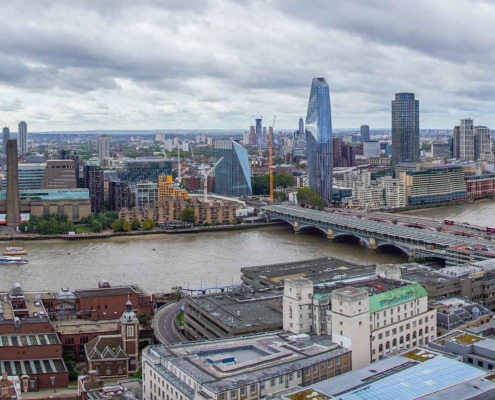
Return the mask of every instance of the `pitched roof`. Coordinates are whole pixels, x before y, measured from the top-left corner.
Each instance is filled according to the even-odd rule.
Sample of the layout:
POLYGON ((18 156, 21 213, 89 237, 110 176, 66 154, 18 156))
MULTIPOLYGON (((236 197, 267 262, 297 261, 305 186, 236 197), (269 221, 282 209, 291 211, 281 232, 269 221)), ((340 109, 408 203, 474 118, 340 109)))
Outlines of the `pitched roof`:
POLYGON ((373 313, 392 306, 399 305, 403 303, 424 297, 428 295, 425 289, 418 282, 413 284, 390 290, 386 292, 374 295, 369 297, 370 313, 373 313))
POLYGON ((102 335, 97 337, 86 344, 85 347, 86 356, 88 361, 116 360, 119 359, 129 359, 129 357, 123 349, 123 342, 121 334, 117 335, 102 335))

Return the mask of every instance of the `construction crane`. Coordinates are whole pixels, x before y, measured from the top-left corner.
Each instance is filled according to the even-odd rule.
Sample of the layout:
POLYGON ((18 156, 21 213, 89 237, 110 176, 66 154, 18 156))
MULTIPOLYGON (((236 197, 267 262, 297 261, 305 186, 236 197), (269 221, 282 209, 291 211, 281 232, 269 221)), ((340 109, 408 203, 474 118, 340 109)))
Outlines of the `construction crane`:
POLYGON ((207 202, 207 179, 210 174, 211 174, 224 158, 225 157, 221 157, 208 171, 204 170, 203 174, 204 194, 204 199, 203 197, 204 202, 207 202))
POLYGON ((274 169, 273 162, 273 134, 276 120, 276 116, 274 116, 272 126, 269 132, 269 173, 270 195, 270 203, 271 205, 274 201, 274 184, 273 167, 274 169))

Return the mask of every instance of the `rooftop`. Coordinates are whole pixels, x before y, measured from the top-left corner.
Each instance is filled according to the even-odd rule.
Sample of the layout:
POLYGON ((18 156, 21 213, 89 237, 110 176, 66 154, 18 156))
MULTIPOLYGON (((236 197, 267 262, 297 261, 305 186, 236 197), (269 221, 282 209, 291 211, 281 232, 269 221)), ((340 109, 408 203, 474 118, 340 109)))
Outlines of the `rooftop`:
POLYGON ((61 334, 75 334, 87 332, 102 332, 100 333, 118 331, 118 325, 119 319, 107 320, 101 320, 97 322, 88 320, 76 319, 70 320, 59 320, 55 321, 55 327, 57 332, 61 334))
POLYGON ((25 347, 34 346, 51 345, 55 345, 60 344, 57 334, 24 334, 20 335, 16 334, 6 334, 4 335, 0 335, 0 349, 3 347, 25 347))
POLYGON ((4 360, 0 361, 0 370, 7 373, 10 376, 21 375, 44 374, 68 372, 62 359, 30 359, 32 360, 10 361, 4 360))
POLYGON ((99 288, 81 289, 77 289, 73 292, 80 298, 96 297, 101 296, 118 296, 132 294, 138 294, 142 296, 148 295, 137 285, 121 285, 123 286, 103 287, 99 288))
POLYGON ((163 371, 159 373, 170 374, 169 370, 163 366, 169 363, 187 375, 193 377, 199 381, 213 392, 218 393, 242 386, 266 380, 302 369, 315 363, 338 357, 349 352, 331 341, 327 336, 292 335, 282 334, 264 334, 248 337, 201 342, 194 342, 187 344, 151 346, 144 351, 152 357, 161 358, 163 371))

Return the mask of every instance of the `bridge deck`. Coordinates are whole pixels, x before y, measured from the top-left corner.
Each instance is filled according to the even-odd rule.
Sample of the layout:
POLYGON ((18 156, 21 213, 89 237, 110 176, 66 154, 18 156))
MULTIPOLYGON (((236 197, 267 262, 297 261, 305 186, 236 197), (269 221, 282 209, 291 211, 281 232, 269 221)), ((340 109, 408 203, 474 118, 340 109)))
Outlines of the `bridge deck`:
POLYGON ((451 246, 462 245, 470 245, 479 244, 486 245, 488 241, 481 239, 475 239, 443 233, 416 229, 414 228, 354 217, 344 216, 334 213, 302 208, 297 206, 288 206, 275 205, 263 207, 269 217, 273 219, 291 219, 298 222, 302 225, 313 226, 323 228, 329 228, 343 232, 354 232, 369 237, 374 237, 377 239, 385 239, 391 241, 398 241, 407 245, 434 245, 440 248, 444 249, 451 246))

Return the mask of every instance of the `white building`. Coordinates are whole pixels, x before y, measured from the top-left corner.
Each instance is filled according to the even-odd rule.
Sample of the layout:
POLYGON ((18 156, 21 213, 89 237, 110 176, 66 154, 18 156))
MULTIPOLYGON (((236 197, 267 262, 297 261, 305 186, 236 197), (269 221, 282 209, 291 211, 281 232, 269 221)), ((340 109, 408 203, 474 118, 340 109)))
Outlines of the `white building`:
POLYGON ((109 139, 108 135, 104 134, 100 135, 98 143, 98 155, 99 165, 101 166, 105 165, 105 158, 108 158, 110 155, 110 150, 109 139))
POLYGON ((462 161, 471 161, 475 160, 474 141, 474 137, 473 122, 472 118, 460 119, 459 140, 459 159, 462 161))
POLYGON ((380 142, 378 141, 364 141, 363 144, 363 155, 369 157, 379 157, 381 152, 380 147, 380 142))
POLYGON ((309 177, 306 175, 303 175, 295 177, 295 181, 297 189, 304 187, 309 187, 309 177))
POLYGON ((285 281, 284 288, 283 313, 288 318, 283 318, 283 329, 297 334, 311 332, 312 330, 312 309, 313 283, 309 280, 305 278, 295 278, 285 281))

